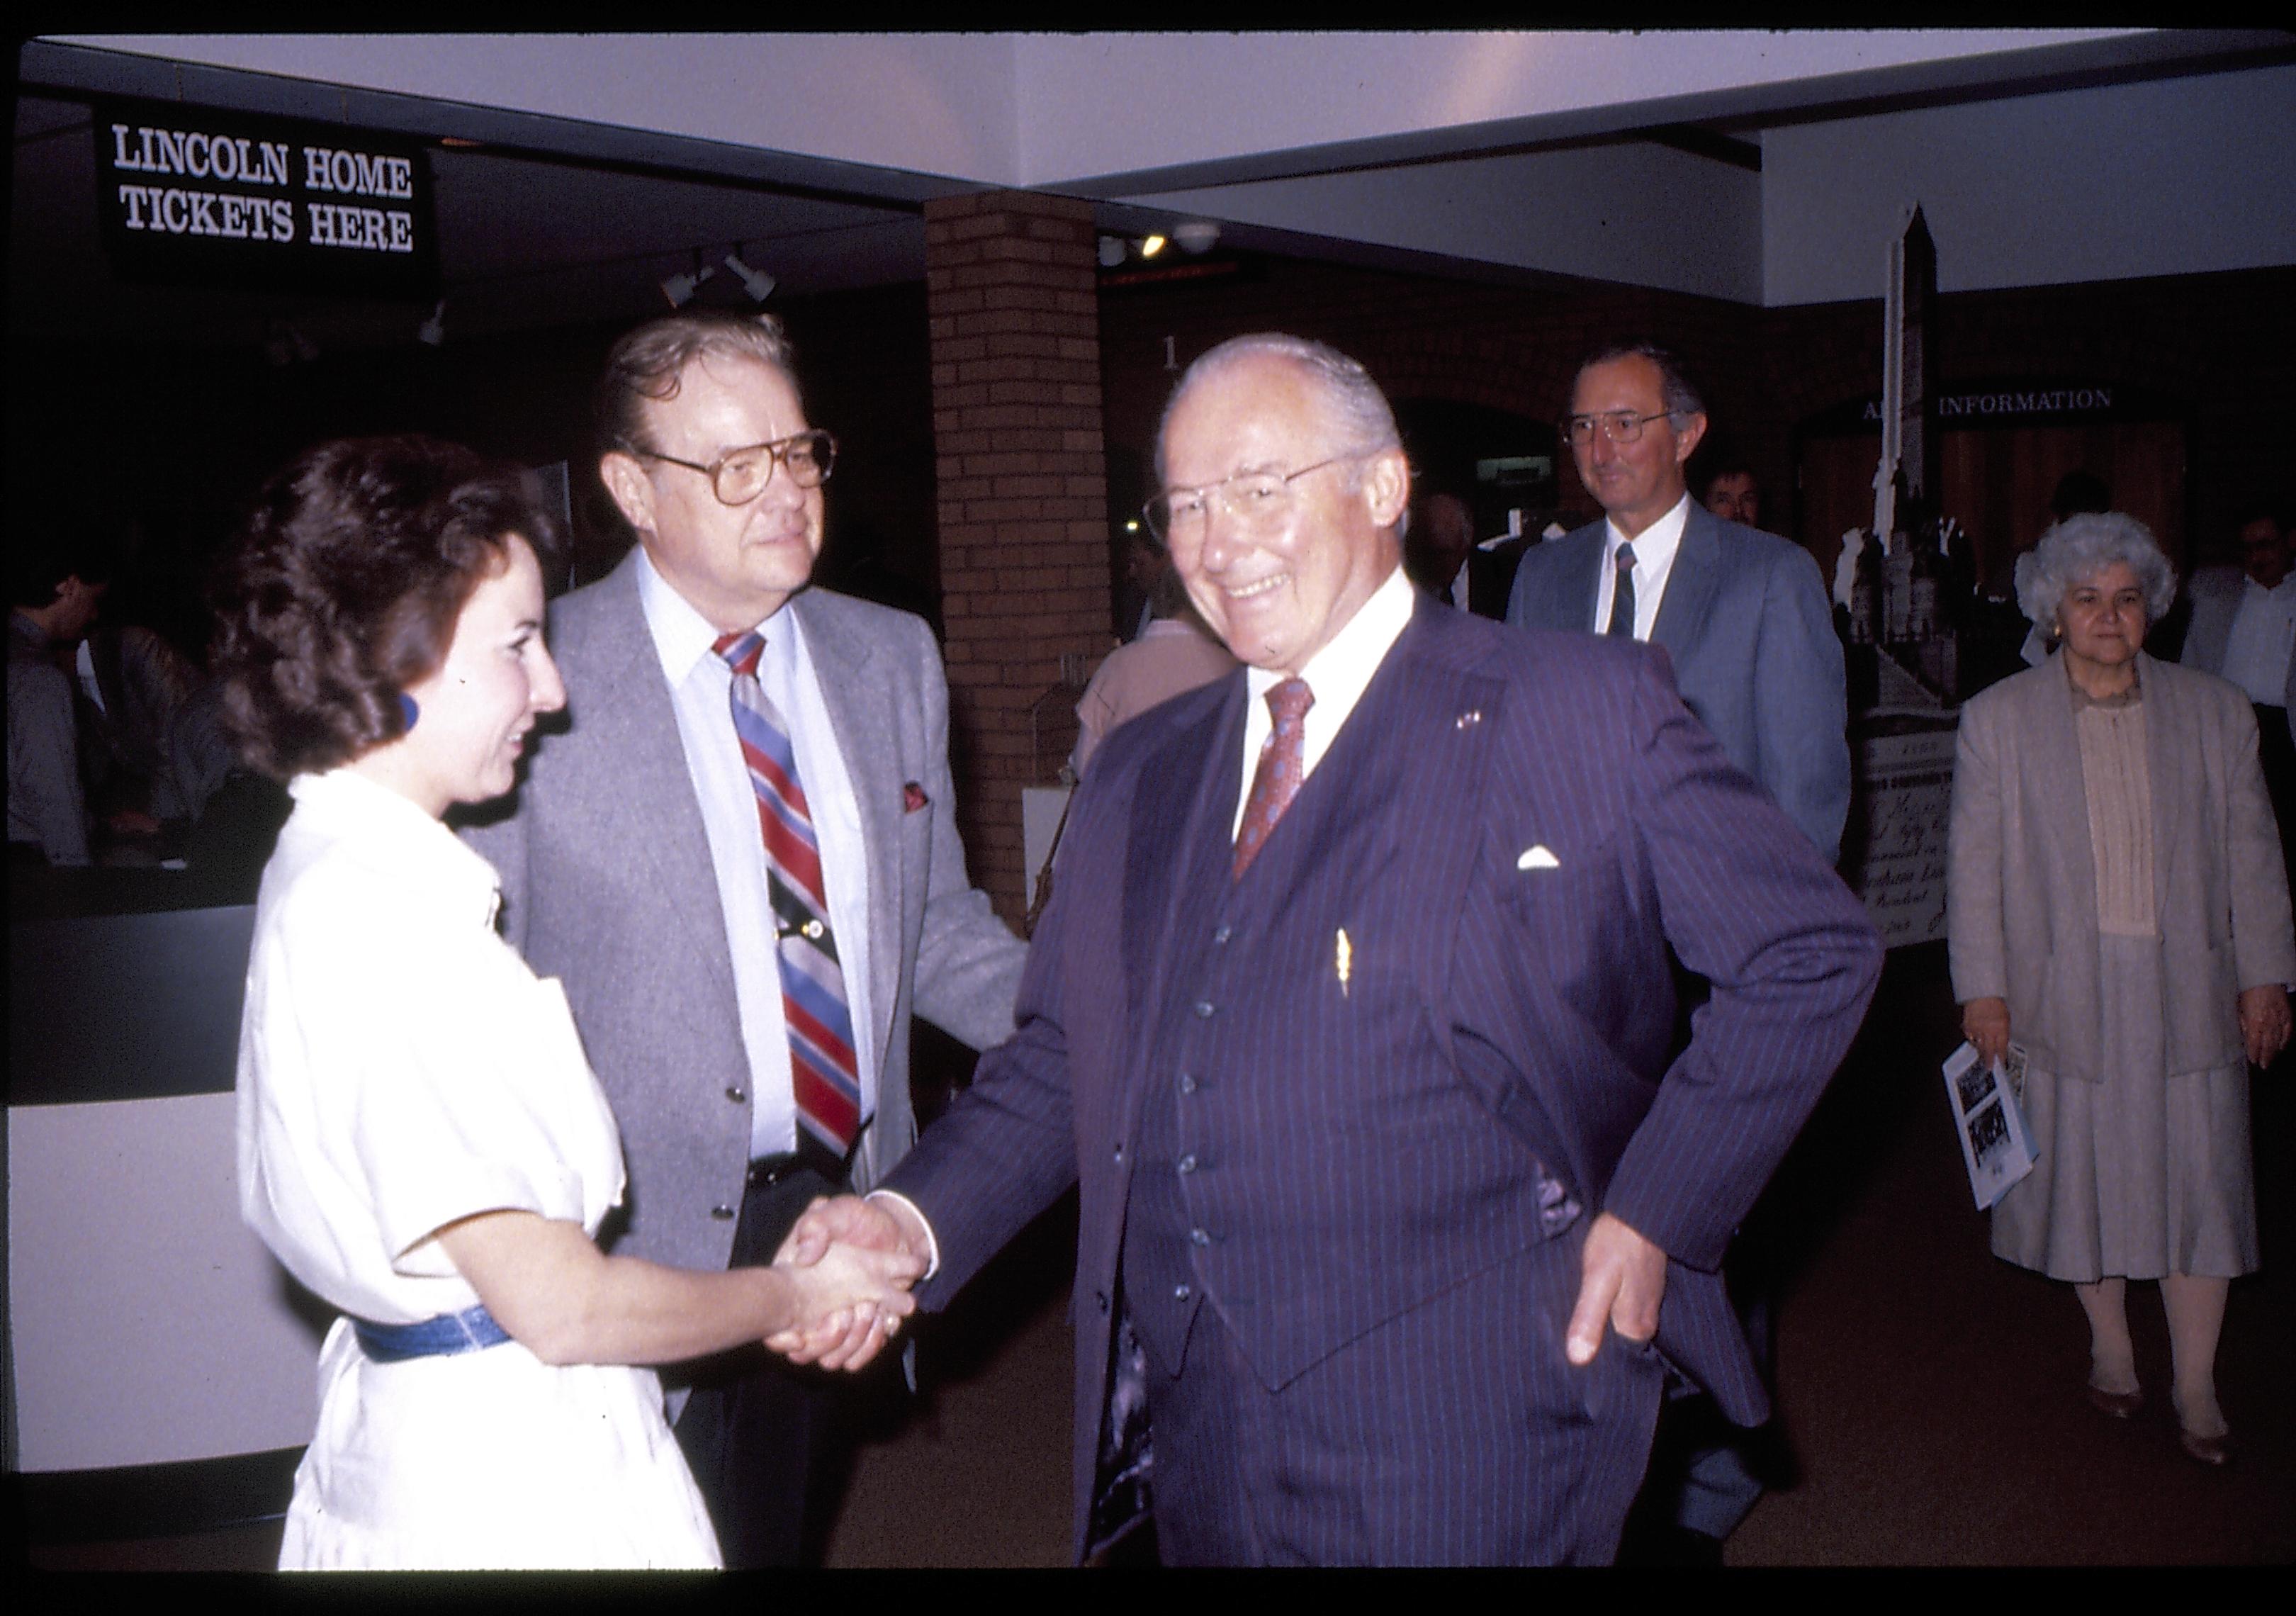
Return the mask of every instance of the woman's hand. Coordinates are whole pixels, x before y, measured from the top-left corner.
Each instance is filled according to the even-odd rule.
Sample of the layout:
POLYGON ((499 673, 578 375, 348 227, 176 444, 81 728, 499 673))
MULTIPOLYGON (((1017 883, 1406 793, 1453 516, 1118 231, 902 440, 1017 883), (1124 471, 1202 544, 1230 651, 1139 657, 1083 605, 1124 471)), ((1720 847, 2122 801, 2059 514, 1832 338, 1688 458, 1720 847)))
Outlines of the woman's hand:
POLYGON ((2249 1061, 2259 1068, 2268 1066, 2290 1041, 2292 1015, 2286 991, 2280 985, 2267 984, 2243 989, 2238 998, 2238 1017, 2249 1061))
MULTIPOLYGON (((2010 1038, 2010 1014, 2005 1000, 1997 997, 1974 999, 1963 1006, 1962 1026, 1965 1039, 1975 1048, 1981 1062, 1988 1064, 2005 1058, 2010 1038)), ((2284 1021, 2287 1012, 2283 1005, 2284 1021)))
POLYGON ((816 1260, 801 1266, 786 1254, 777 1259, 770 1271, 784 1284, 785 1323, 767 1336, 767 1345, 798 1362, 812 1362, 831 1369, 858 1369, 870 1361, 898 1331, 899 1321, 916 1306, 906 1290, 922 1271, 922 1263, 905 1251, 885 1251, 840 1242, 830 1245, 816 1260))

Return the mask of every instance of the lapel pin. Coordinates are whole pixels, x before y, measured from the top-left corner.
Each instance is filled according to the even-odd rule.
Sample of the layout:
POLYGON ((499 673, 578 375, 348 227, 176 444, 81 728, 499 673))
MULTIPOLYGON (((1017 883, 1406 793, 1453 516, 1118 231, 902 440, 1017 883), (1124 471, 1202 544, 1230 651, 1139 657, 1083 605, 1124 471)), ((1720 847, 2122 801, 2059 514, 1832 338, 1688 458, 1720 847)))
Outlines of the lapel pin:
POLYGON ((1480 724, 1483 716, 1480 710, 1470 710, 1458 715, 1455 720, 1455 728, 1464 732, 1480 724))
POLYGON ((1343 927, 1336 931, 1335 945, 1335 972, 1343 998, 1347 997, 1351 971, 1352 950, 1350 941, 1343 927))

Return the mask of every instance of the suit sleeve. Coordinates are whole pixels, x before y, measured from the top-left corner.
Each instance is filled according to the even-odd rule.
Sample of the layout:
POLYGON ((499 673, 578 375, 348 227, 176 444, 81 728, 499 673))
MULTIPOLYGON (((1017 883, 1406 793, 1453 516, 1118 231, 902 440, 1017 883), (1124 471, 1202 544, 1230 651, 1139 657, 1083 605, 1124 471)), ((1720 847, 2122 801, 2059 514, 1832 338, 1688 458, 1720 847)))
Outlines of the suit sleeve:
POLYGON ((1852 789, 1844 660, 1816 561, 1796 546, 1784 553, 1767 576, 1760 635, 1754 667, 1754 711, 1760 777, 1765 786, 1830 863, 1837 861, 1852 789))
POLYGON ((2002 789, 1997 727, 1984 707, 1965 708, 1958 728, 1948 833, 1947 924, 1951 979, 1956 1001, 1964 1004, 1985 997, 2007 998, 2002 789))
POLYGON ((975 1049, 988 1049, 1013 1032, 1013 1007, 1027 947, 995 913, 987 895, 971 883, 955 816, 955 790, 948 761, 947 693, 940 658, 922 622, 916 624, 926 731, 926 779, 922 783, 932 822, 930 873, 915 967, 914 1001, 915 1013, 975 1049))
POLYGON ((1674 693, 1660 663, 1642 666, 1636 697, 1636 783, 1630 810, 1667 938, 1684 964, 1711 983, 1711 998, 1693 1016, 1690 1042, 1669 1067, 1652 1105, 1626 1144, 1603 1205, 1685 1266, 1711 1271, 1846 1053, 1877 981, 1882 950, 1866 912, 1799 830, 1740 773, 1674 693))
POLYGON ((1006 1243, 1077 1180, 1077 1149, 1065 1013, 1064 929, 1079 902, 1075 886, 1058 887, 1044 915, 1019 986, 1015 1031, 984 1055, 972 1083, 922 1136, 881 1185, 907 1197, 931 1226, 941 1265, 918 1292, 922 1305, 940 1308, 1006 1243))

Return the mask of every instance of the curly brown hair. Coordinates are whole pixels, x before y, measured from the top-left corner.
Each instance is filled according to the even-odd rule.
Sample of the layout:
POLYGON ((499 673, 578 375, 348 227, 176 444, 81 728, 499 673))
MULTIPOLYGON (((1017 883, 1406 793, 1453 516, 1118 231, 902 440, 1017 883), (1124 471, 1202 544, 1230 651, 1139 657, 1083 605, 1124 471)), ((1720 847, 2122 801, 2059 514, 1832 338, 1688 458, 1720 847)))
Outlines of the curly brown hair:
POLYGON ((513 540, 523 539, 545 562, 558 543, 554 523, 527 493, 521 473, 457 445, 414 434, 326 442, 306 451, 266 482, 217 579, 214 670, 223 690, 226 729, 250 766, 277 779, 338 767, 406 732, 398 695, 442 664, 462 611, 480 581, 509 563, 513 540))

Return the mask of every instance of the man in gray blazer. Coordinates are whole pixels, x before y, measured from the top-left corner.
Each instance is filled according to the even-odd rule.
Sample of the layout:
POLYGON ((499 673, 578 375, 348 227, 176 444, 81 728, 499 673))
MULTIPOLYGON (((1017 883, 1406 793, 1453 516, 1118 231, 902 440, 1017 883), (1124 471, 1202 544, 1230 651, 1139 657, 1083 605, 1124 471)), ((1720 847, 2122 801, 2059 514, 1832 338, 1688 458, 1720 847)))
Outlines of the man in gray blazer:
MULTIPOLYGON (((778 323, 701 311, 652 321, 615 345, 599 396, 602 479, 638 542, 611 576, 554 603, 549 636, 569 692, 567 728, 544 740, 510 816, 469 834, 503 876, 504 931, 539 975, 559 978, 622 1132, 629 1180, 616 1250, 690 1268, 767 1262, 813 1195, 874 1184, 914 1140, 906 1064, 913 1013, 979 1048, 1008 1036, 1024 947, 969 883, 954 819, 944 674, 930 628, 915 617, 808 587, 819 545, 834 440, 809 426, 778 323)), ((794 1369, 758 1347, 665 1373, 686 1449, 732 1567, 799 1563, 817 1551, 828 1497, 817 1480, 834 1448, 835 1388, 821 1371, 794 1369)))
MULTIPOLYGON (((1702 399, 1670 352, 1639 341, 1602 348, 1579 366, 1564 428, 1582 483, 1603 507, 1606 519, 1526 552, 1517 570, 1507 619, 1517 626, 1601 632, 1658 643, 1669 652, 1681 695, 1738 769, 1757 780, 1830 862, 1837 859, 1850 794, 1845 669, 1823 581, 1813 558, 1792 542, 1716 515, 1689 497, 1684 469, 1709 424, 1702 399)), ((1763 1492, 1742 1435, 1718 1417, 1705 1399, 1670 1399, 1639 1514, 1655 1516, 1673 1530, 1637 1527, 1628 1553, 1640 1557, 1719 1562, 1719 1546, 1763 1492)), ((1767 1374, 1770 1336, 1767 1287, 1752 1283, 1742 1300, 1748 1333, 1767 1374)), ((1685 983, 1685 1009, 1702 995, 1685 983)))
POLYGON ((1580 480, 1606 512, 1605 519, 1528 551, 1516 572, 1507 620, 1519 625, 1629 635, 1667 648, 1683 698, 1742 771, 1756 778, 1828 858, 1837 857, 1851 792, 1845 676, 1826 592, 1814 559, 1792 542, 1716 517, 1689 498, 1684 468, 1708 426, 1702 402, 1670 353, 1645 342, 1602 349, 1578 370, 1566 428, 1580 480))

